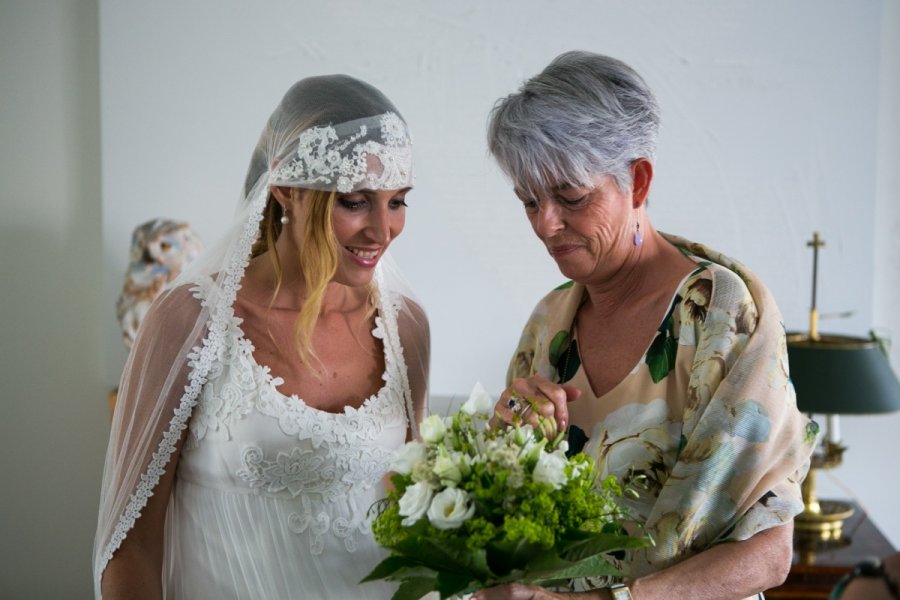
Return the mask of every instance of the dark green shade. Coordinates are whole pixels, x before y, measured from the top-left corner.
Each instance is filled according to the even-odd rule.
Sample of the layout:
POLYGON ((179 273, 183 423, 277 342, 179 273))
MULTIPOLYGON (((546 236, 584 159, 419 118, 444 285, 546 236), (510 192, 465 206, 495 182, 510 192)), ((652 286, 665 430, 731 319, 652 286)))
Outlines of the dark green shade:
POLYGON ((813 341, 805 334, 788 334, 788 352, 790 375, 796 391, 798 407, 803 412, 823 414, 873 414, 900 411, 900 383, 891 369, 886 356, 875 342, 867 339, 832 335, 822 335, 819 340, 813 341))

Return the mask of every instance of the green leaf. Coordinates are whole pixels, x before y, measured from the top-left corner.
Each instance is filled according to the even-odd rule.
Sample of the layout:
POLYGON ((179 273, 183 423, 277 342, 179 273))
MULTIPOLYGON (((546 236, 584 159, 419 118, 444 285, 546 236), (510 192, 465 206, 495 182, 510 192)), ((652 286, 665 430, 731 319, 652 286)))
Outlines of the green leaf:
POLYGON ((540 567, 529 571, 527 575, 527 581, 538 584, 548 581, 586 577, 611 576, 621 576, 623 572, 620 571, 601 555, 594 555, 576 562, 570 562, 559 559, 555 561, 549 561, 540 567))
POLYGON ((614 551, 641 548, 649 545, 649 538, 605 533, 595 533, 583 539, 572 540, 563 547, 560 554, 564 560, 573 561, 579 561, 591 556, 602 554, 607 554, 614 551))
POLYGON ((559 377, 558 383, 564 383, 573 378, 578 371, 581 365, 580 358, 577 348, 577 340, 573 340, 566 350, 563 354, 561 358, 562 365, 557 370, 559 377))
POLYGON ((492 572, 499 576, 504 577, 514 570, 522 568, 537 556, 544 551, 539 545, 524 539, 519 539, 515 541, 502 540, 491 543, 487 556, 488 564, 492 572))
POLYGON ((436 588, 436 579, 427 577, 415 577, 403 581, 390 600, 420 600, 423 596, 432 591, 436 588))
POLYGON ((471 550, 467 547, 464 540, 458 539, 450 540, 416 536, 405 539, 396 545, 392 550, 438 572, 453 572, 463 574, 478 579, 485 579, 493 576, 487 564, 486 554, 483 549, 471 550))
POLYGON ((470 577, 464 575, 453 573, 448 573, 444 572, 437 575, 436 584, 435 588, 439 593, 442 600, 459 594, 465 591, 469 588, 472 581, 470 577))
POLYGON ((393 555, 384 560, 376 566, 370 574, 359 582, 362 583, 384 579, 397 581, 421 576, 434 577, 435 570, 424 565, 415 559, 403 556, 393 555))
POLYGON ((561 330, 552 338, 549 348, 549 361, 553 366, 558 368, 560 359, 561 359, 563 353, 569 345, 571 336, 568 330, 561 330))
POLYGON ((400 570, 406 567, 412 566, 418 564, 413 561, 405 557, 392 555, 382 561, 364 578, 359 583, 384 579, 388 577, 400 570))
POLYGON ((664 379, 675 366, 677 350, 677 341, 670 333, 668 329, 662 331, 656 336, 647 352, 645 361, 649 368, 650 374, 654 383, 658 383, 664 379))

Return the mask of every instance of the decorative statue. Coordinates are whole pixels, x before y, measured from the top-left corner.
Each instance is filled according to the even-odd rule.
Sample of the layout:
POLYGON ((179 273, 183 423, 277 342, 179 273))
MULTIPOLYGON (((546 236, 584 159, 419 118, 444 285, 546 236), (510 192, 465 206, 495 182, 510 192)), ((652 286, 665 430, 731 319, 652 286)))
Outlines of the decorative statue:
POLYGON ((196 257, 203 247, 198 237, 188 224, 157 217, 136 227, 132 236, 129 264, 122 291, 117 302, 117 314, 126 346, 130 350, 140 324, 152 302, 166 284, 177 277, 185 265, 196 257))

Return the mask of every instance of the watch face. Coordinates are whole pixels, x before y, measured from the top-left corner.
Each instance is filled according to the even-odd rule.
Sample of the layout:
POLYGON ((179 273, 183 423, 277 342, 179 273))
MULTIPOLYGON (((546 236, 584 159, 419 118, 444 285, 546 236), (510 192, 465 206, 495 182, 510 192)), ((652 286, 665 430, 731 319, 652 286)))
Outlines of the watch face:
POLYGON ((614 600, 633 600, 629 588, 624 586, 612 588, 611 589, 612 596, 614 600))

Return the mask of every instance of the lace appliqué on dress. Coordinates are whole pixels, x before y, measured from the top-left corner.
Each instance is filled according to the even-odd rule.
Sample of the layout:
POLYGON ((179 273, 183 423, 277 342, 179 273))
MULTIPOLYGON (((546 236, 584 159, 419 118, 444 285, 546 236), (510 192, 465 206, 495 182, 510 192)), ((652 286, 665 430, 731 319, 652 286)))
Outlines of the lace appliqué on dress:
MULTIPOLYGON (((207 382, 201 393, 201 399, 195 409, 189 424, 189 435, 185 445, 186 450, 196 448, 200 441, 211 432, 218 433, 226 439, 231 439, 231 430, 241 418, 249 414, 253 407, 252 399, 257 395, 258 384, 251 368, 238 368, 226 369, 226 365, 233 365, 252 353, 253 349, 252 343, 241 336, 239 327, 242 320, 231 315, 226 327, 226 333, 207 376, 207 382), (223 374, 227 374, 223 380, 223 374)), ((199 283, 196 289, 198 298, 202 298, 203 288, 199 283)), ((212 282, 208 280, 205 288, 212 282)))
MULTIPOLYGON (((369 518, 361 518, 348 519, 344 517, 332 518, 324 509, 315 513, 308 497, 301 497, 302 512, 291 513, 288 519, 288 525, 292 532, 299 534, 307 534, 309 538, 311 555, 321 555, 324 550, 325 536, 329 532, 337 538, 341 540, 346 550, 351 553, 355 552, 358 547, 358 535, 371 536, 369 518)), ((351 503, 351 514, 360 514, 355 504, 351 503)))
POLYGON ((323 552, 326 534, 331 534, 340 539, 348 552, 354 552, 358 546, 358 535, 370 535, 370 520, 366 517, 333 517, 327 506, 339 500, 346 500, 350 508, 349 515, 366 515, 358 509, 351 493, 353 489, 368 488, 380 479, 387 470, 389 463, 389 452, 375 460, 360 460, 352 466, 348 464, 341 468, 335 463, 331 463, 319 452, 295 448, 289 453, 279 452, 273 461, 266 459, 262 450, 254 445, 245 449, 241 456, 243 468, 236 474, 253 489, 272 494, 286 492, 295 497, 299 497, 301 511, 289 513, 287 521, 289 529, 296 534, 307 534, 312 554, 317 555, 323 552))
POLYGON ((272 494, 286 492, 293 496, 316 496, 321 503, 329 504, 348 496, 355 489, 368 489, 378 482, 389 469, 391 452, 384 449, 358 449, 347 448, 347 452, 335 447, 332 458, 320 452, 294 447, 290 453, 280 452, 272 459, 267 459, 260 447, 248 446, 241 454, 242 467, 236 474, 253 489, 272 494))
POLYGON ((326 501, 333 501, 338 493, 334 483, 339 480, 336 466, 327 464, 325 455, 296 447, 289 453, 279 452, 274 460, 265 460, 263 451, 254 445, 243 450, 241 457, 243 468, 237 472, 237 476, 244 480, 254 489, 263 489, 271 494, 287 490, 294 497, 303 494, 318 494, 326 501))

